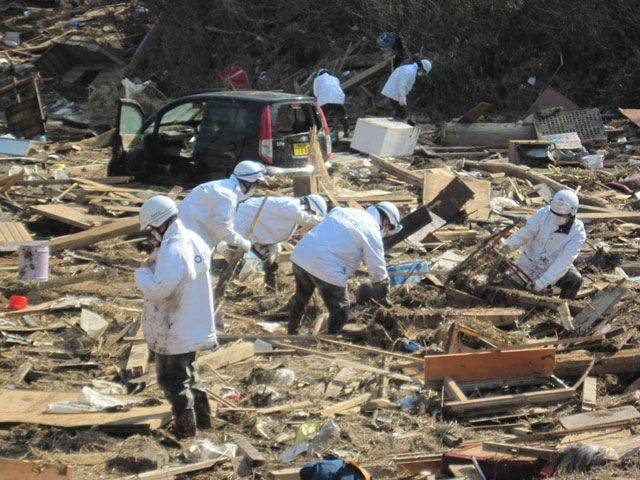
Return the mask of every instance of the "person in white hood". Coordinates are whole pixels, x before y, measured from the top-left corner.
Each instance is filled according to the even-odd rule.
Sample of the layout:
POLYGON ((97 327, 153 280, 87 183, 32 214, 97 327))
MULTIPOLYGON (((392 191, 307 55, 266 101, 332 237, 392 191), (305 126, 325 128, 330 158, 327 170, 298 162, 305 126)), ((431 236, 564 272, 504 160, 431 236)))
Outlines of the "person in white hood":
POLYGON ((575 298, 582 284, 582 277, 573 264, 586 240, 586 234, 583 222, 575 218, 580 204, 577 194, 570 190, 561 190, 554 195, 550 205, 539 209, 518 232, 512 235, 501 245, 500 250, 507 255, 520 247, 524 247, 515 264, 527 275, 523 280, 515 274, 506 278, 503 286, 510 288, 525 288, 540 292, 550 286, 555 285, 561 288, 560 297, 570 299, 575 298))
POLYGON ((344 136, 347 136, 349 132, 349 123, 347 114, 344 106, 345 102, 345 95, 341 87, 340 80, 336 77, 329 74, 328 70, 324 69, 320 69, 313 84, 313 91, 318 103, 321 107, 326 116, 334 114, 338 117, 343 127, 344 136))
POLYGON ((425 75, 431 71, 432 67, 431 61, 427 59, 423 59, 418 63, 414 63, 398 67, 392 72, 384 86, 381 93, 390 99, 390 103, 394 109, 394 117, 401 120, 405 120, 408 116, 407 105, 407 97, 413 88, 418 74, 425 75))
POLYGON ((199 349, 216 345, 213 298, 209 268, 211 257, 211 249, 201 237, 185 227, 178 217, 178 210, 174 201, 167 196, 155 196, 144 203, 140 211, 141 230, 149 230, 161 244, 141 265, 135 272, 135 280, 144 297, 142 320, 145 339, 155 355, 157 380, 172 408, 177 436, 183 438, 195 436, 196 428, 211 428, 211 413, 205 386, 201 382, 196 369, 196 356, 199 349))
MULTIPOLYGON (((321 195, 311 194, 303 198, 287 197, 269 197, 261 214, 256 223, 250 240, 253 246, 252 250, 261 261, 267 286, 275 290, 277 286, 276 281, 279 254, 282 242, 289 240, 299 226, 313 227, 322 221, 327 212, 327 203, 321 195)), ((255 217, 263 202, 264 197, 255 197, 239 204, 235 218, 235 227, 238 233, 245 237, 255 217)))
POLYGON ((230 245, 239 247, 246 251, 251 250, 251 242, 238 233, 234 228, 234 217, 237 209, 238 203, 252 196, 255 191, 258 182, 264 178, 265 168, 260 162, 246 160, 237 164, 232 175, 226 179, 211 181, 200 185, 193 189, 179 205, 179 218, 185 226, 199 235, 208 243, 212 250, 222 241, 230 245))
POLYGON ((374 289, 373 295, 376 300, 388 305, 389 282, 384 255, 383 237, 398 232, 401 228, 399 212, 396 206, 389 202, 382 202, 365 210, 349 208, 334 208, 324 220, 304 236, 296 246, 291 257, 293 271, 296 283, 296 291, 289 304, 288 334, 297 334, 305 308, 315 289, 317 288, 329 312, 328 328, 329 334, 338 334, 347 321, 350 304, 347 291, 347 281, 364 260, 374 289))

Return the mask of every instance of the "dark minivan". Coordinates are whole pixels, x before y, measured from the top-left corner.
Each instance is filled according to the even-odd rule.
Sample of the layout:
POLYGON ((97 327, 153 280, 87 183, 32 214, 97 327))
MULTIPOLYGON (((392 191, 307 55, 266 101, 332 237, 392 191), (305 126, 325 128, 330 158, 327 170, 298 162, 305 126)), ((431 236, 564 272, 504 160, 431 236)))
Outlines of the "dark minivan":
POLYGON ((146 119, 139 103, 129 99, 120 99, 117 130, 114 141, 112 158, 108 166, 109 176, 131 175, 172 183, 193 183, 229 175, 238 162, 246 159, 262 161, 271 173, 310 173, 313 168, 309 165, 310 131, 314 126, 318 134, 319 143, 325 162, 331 154, 331 140, 324 115, 314 98, 272 91, 226 91, 199 94, 182 97, 169 103, 146 119))

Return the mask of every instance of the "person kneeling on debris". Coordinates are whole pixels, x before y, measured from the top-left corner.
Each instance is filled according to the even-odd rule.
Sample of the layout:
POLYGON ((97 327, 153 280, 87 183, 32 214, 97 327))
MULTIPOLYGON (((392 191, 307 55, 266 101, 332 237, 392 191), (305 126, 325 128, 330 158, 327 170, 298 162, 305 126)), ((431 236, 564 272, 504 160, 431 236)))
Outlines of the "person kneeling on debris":
MULTIPOLYGON (((288 241, 300 225, 307 227, 313 227, 320 223, 327 212, 327 203, 321 195, 311 194, 303 198, 287 197, 269 197, 261 214, 258 218, 250 239, 252 243, 252 251, 262 263, 266 285, 275 291, 277 287, 277 280, 278 260, 282 242, 288 241)), ((244 237, 247 233, 263 202, 264 197, 254 197, 239 204, 235 218, 235 230, 244 237)), ((221 244, 218 251, 224 255, 226 251, 232 251, 227 245, 221 244)))
POLYGON ((382 304, 389 305, 389 281, 384 254, 383 237, 396 233, 402 228, 399 212, 396 206, 390 202, 382 202, 365 210, 335 207, 324 220, 302 238, 295 248, 291 257, 293 271, 296 283, 296 292, 289 302, 288 334, 297 334, 304 310, 314 291, 317 288, 329 312, 328 327, 329 334, 338 334, 347 322, 348 312, 351 304, 347 292, 347 281, 354 273, 364 259, 374 288, 373 297, 382 304))
POLYGON ((141 230, 148 230, 162 244, 141 265, 135 272, 135 280, 144 297, 144 304, 142 318, 144 336, 155 358, 157 380, 171 406, 174 418, 176 437, 181 438, 194 437, 197 428, 211 428, 211 412, 206 390, 200 379, 196 369, 196 356, 199 349, 217 344, 214 317, 213 295, 209 270, 211 249, 203 239, 194 232, 186 228, 178 218, 178 209, 174 201, 167 196, 154 196, 144 203, 140 211, 141 230))
POLYGON ((236 165, 233 173, 229 178, 207 182, 199 185, 191 191, 181 203, 179 209, 179 217, 185 227, 193 231, 199 235, 208 243, 212 250, 223 240, 230 245, 238 246, 248 252, 251 248, 251 242, 236 232, 234 228, 234 217, 239 203, 251 197, 255 192, 258 183, 263 180, 266 169, 261 163, 249 160, 245 160, 236 165))
POLYGON ((573 264, 586 240, 586 235, 583 222, 575 218, 580 204, 577 194, 570 190, 563 190, 556 193, 552 199, 551 204, 538 210, 519 231, 509 237, 500 247, 501 252, 507 254, 522 246, 523 250, 514 265, 521 270, 522 275, 514 274, 505 279, 503 286, 507 288, 525 288, 539 292, 550 286, 555 285, 561 288, 561 298, 575 299, 582 284, 582 277, 573 264))

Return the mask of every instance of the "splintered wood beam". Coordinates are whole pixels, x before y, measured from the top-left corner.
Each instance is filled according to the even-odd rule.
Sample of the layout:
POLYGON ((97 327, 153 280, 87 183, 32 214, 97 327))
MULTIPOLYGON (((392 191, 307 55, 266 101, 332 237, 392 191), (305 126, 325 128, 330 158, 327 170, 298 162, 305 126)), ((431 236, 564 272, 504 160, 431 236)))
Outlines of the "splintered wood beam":
POLYGON ((342 83, 342 89, 345 91, 357 84, 373 75, 382 70, 387 66, 392 67, 392 57, 388 57, 364 71, 347 80, 342 83))
POLYGON ((640 348, 623 350, 613 354, 598 354, 594 356, 590 354, 557 354, 554 370, 554 375, 561 378, 580 375, 595 357, 596 362, 592 370, 592 374, 597 375, 631 373, 637 373, 640 369, 640 348))
POLYGON ((534 376, 547 376, 553 374, 555 361, 555 348, 539 348, 518 350, 493 352, 462 353, 439 355, 430 355, 425 358, 425 382, 444 379, 448 377, 456 381, 483 380, 502 378, 512 378, 534 376))
POLYGON ((576 332, 581 332, 583 333, 591 328, 599 318, 607 312, 627 291, 625 287, 621 285, 609 287, 597 293, 588 305, 577 315, 573 318, 573 324, 576 332))
POLYGON ((79 248, 109 239, 127 235, 140 231, 139 217, 135 216, 121 219, 83 231, 78 233, 57 237, 44 244, 49 247, 51 252, 59 251, 64 249, 79 248))
POLYGON ((263 454, 254 447, 246 436, 239 433, 232 432, 229 435, 231 438, 237 445, 239 449, 245 456, 249 458, 251 465, 260 465, 265 463, 266 459, 263 454))
POLYGON ((597 378, 588 376, 585 380, 583 386, 581 398, 581 410, 584 412, 595 410, 597 406, 597 378))
POLYGON ((464 401, 448 402, 445 403, 445 408, 455 414, 460 416, 469 415, 484 414, 494 412, 498 412, 525 405, 537 405, 557 403, 572 399, 576 393, 574 388, 567 388, 563 389, 559 389, 531 392, 521 394, 507 395, 476 399, 464 401))
POLYGON ((319 414, 322 417, 332 417, 336 414, 357 406, 362 405, 370 399, 371 395, 370 393, 366 393, 358 396, 345 401, 334 404, 321 410, 319 414))
POLYGON ((422 206, 400 220, 403 227, 401 231, 391 236, 384 239, 384 248, 387 250, 417 232, 432 221, 430 211, 447 222, 454 218, 468 200, 474 197, 473 191, 468 187, 457 176, 428 204, 422 206))

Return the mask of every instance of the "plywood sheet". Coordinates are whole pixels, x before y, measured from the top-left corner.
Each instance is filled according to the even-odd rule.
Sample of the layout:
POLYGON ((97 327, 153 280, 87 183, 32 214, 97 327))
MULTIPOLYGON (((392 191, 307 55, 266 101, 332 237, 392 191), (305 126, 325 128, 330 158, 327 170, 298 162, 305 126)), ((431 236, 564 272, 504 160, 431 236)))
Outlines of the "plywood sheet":
POLYGON ((538 348, 508 351, 468 353, 437 355, 432 355, 425 357, 425 381, 442 380, 447 377, 451 377, 455 381, 489 380, 490 379, 538 376, 547 376, 553 373, 555 362, 555 348, 538 348))
POLYGON ((640 412, 632 405, 625 406, 604 410, 600 410, 592 412, 577 414, 559 418, 560 422, 565 429, 572 429, 587 426, 594 426, 618 421, 634 419, 640 417, 640 412))
POLYGON ((107 217, 91 214, 89 206, 76 204, 50 204, 31 207, 32 212, 81 228, 86 229, 101 225, 110 221, 107 217))
MULTIPOLYGON (((21 390, 0 390, 0 423, 23 423, 40 424, 61 427, 89 427, 95 425, 117 427, 137 426, 155 429, 160 427, 170 420, 171 412, 169 404, 163 401, 161 405, 146 407, 134 407, 125 412, 69 414, 51 414, 45 413, 47 405, 54 402, 77 401, 78 392, 52 392, 21 390)), ((145 398, 130 396, 114 396, 117 398, 139 402, 145 398)))
POLYGON ((20 245, 29 242, 33 240, 31 236, 22 223, 16 222, 0 222, 0 251, 17 251, 20 245))

